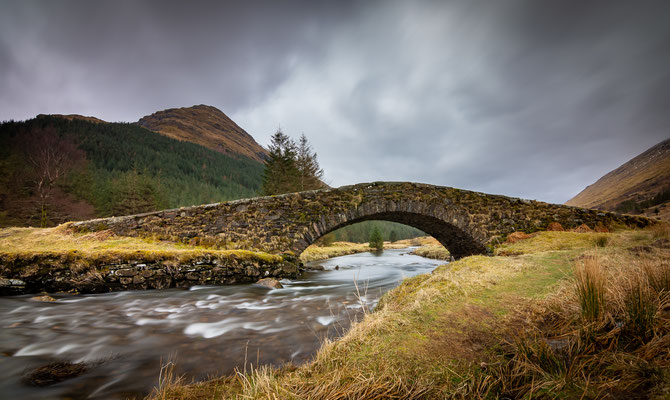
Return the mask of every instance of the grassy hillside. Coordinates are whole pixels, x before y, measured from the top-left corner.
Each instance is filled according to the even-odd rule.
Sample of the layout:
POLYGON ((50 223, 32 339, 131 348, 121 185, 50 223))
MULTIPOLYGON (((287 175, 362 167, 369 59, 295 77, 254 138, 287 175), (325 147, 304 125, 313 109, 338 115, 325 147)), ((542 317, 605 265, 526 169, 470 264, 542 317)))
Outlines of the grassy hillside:
POLYGON ((267 152, 245 131, 221 111, 214 107, 203 105, 198 105, 193 107, 177 108, 163 110, 141 118, 137 124, 150 130, 178 140, 196 143, 215 151, 227 154, 240 155, 250 158, 259 162, 263 161, 267 152))
POLYGON ((607 174, 581 192, 576 196, 565 203, 569 205, 629 213, 644 214, 650 216, 659 216, 663 219, 670 217, 670 138, 656 145, 607 174))
POLYGON ((193 143, 175 140, 148 130, 134 124, 120 123, 97 123, 79 119, 67 119, 51 116, 40 116, 32 120, 21 122, 6 122, 0 125, 0 226, 17 225, 39 225, 43 216, 41 204, 46 193, 48 226, 67 220, 136 213, 159 209, 222 201, 255 196, 260 188, 260 178, 263 167, 261 163, 243 156, 222 154, 193 143), (58 176, 49 190, 44 189, 45 176, 58 176))

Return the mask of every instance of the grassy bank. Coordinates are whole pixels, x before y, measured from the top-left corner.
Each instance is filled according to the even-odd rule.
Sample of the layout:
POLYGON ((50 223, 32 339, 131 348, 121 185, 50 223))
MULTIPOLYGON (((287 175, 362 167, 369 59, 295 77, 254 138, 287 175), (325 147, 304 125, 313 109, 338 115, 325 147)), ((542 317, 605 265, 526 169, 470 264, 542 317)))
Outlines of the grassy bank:
MULTIPOLYGON (((303 262, 307 262, 320 260, 347 255, 371 251, 375 251, 367 243, 337 242, 333 242, 330 246, 320 246, 315 244, 310 246, 301 254, 300 258, 303 262)), ((384 249, 398 249, 410 247, 410 240, 402 240, 394 242, 384 242, 384 249)))
POLYGON ((353 326, 340 340, 324 343, 312 362, 299 366, 265 367, 205 382, 187 385, 177 379, 164 379, 154 397, 162 399, 203 399, 222 398, 297 399, 534 398, 666 398, 670 393, 670 298, 670 233, 665 229, 599 234, 563 232, 541 232, 528 239, 501 246, 496 257, 473 256, 439 267, 432 273, 410 278, 384 296, 375 311, 353 326))
POLYGON ((12 228, 0 229, 0 257, 7 259, 49 255, 66 260, 74 258, 83 259, 107 259, 111 260, 131 258, 149 260, 172 258, 183 260, 209 255, 221 258, 234 257, 242 259, 252 259, 256 258, 268 261, 280 261, 282 257, 265 253, 242 250, 218 250, 178 243, 131 237, 117 236, 109 231, 103 231, 85 234, 76 233, 69 229, 69 224, 65 224, 52 228, 12 228))
POLYGON ((420 246, 412 251, 411 254, 417 255, 423 257, 434 259, 447 261, 451 259, 451 255, 449 251, 436 239, 432 237, 424 237, 420 239, 416 245, 420 246))

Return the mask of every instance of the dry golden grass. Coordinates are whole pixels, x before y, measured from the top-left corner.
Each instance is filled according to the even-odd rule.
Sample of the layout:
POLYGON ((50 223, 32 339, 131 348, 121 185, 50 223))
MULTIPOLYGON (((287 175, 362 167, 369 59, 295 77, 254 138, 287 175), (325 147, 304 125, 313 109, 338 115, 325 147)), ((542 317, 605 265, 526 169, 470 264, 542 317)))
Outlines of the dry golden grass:
MULTIPOLYGON (((603 247, 609 243, 611 238, 620 238, 621 234, 617 235, 606 233, 585 233, 571 232, 549 231, 533 233, 529 238, 518 240, 513 243, 503 243, 495 249, 495 255, 515 255, 528 254, 547 251, 587 249, 592 248, 595 246, 603 247)), ((633 233, 642 235, 646 238, 650 236, 650 232, 641 232, 633 233)), ((620 242, 626 239, 619 239, 620 242)))
POLYGON ((26 256, 42 254, 67 255, 75 255, 80 258, 93 257, 120 257, 140 254, 145 259, 152 259, 167 256, 186 259, 206 255, 210 255, 222 257, 259 258, 270 261, 281 261, 281 256, 243 250, 217 250, 178 243, 131 237, 117 236, 109 231, 102 231, 85 234, 75 233, 69 229, 69 224, 64 224, 53 228, 12 228, 0 229, 0 255, 11 256, 26 256))
MULTIPOLYGON (((370 248, 368 243, 337 242, 333 242, 330 246, 321 246, 314 244, 305 249, 300 256, 301 261, 306 262, 321 260, 336 257, 353 254, 371 251, 375 249, 370 248)), ((405 243, 398 241, 396 242, 384 242, 384 249, 399 249, 409 247, 405 243)))
POLYGON ((440 260, 450 260, 451 256, 450 252, 443 246, 440 244, 436 245, 424 245, 412 251, 411 254, 417 255, 423 257, 440 260))

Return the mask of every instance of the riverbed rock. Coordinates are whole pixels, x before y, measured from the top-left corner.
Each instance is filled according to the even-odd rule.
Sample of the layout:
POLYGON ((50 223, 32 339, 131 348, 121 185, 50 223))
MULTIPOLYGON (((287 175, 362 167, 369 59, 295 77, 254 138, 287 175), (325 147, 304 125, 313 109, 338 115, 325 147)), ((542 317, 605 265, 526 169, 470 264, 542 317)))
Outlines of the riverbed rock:
POLYGON ((272 278, 263 278, 256 283, 270 288, 277 289, 283 288, 283 286, 279 280, 272 278))
POLYGON ((306 267, 310 270, 317 271, 323 271, 325 268, 321 265, 313 265, 306 267))
POLYGON ((85 362, 77 363, 73 363, 65 361, 60 361, 51 363, 33 370, 24 377, 25 382, 31 385, 41 387, 47 386, 61 382, 65 380, 73 378, 83 374, 88 370, 88 366, 85 362))
POLYGON ((31 300, 35 301, 48 302, 52 302, 56 301, 56 299, 50 296, 46 295, 41 295, 43 296, 36 296, 31 298, 31 300))

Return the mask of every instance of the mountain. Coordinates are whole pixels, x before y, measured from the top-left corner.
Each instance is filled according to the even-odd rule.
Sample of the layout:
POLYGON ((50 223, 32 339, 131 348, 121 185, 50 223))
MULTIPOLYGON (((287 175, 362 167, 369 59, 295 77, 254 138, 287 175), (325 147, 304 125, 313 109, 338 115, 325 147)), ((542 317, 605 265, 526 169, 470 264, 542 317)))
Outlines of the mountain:
POLYGON ((197 105, 192 107, 174 108, 156 112, 142 118, 137 122, 139 126, 177 140, 192 142, 225 154, 239 154, 262 163, 267 153, 253 138, 220 110, 214 107, 205 105, 197 105))
POLYGON ((656 216, 666 220, 670 220, 670 138, 654 146, 607 174, 565 203, 568 205, 629 213, 643 214, 649 216, 656 216))
POLYGON ((130 123, 109 123, 90 117, 41 115, 33 119, 17 122, 11 121, 0 124, 0 226, 19 225, 52 225, 69 220, 137 213, 160 209, 224 201, 255 196, 260 189, 263 164, 256 159, 233 152, 214 151, 199 144, 174 139, 130 123))

